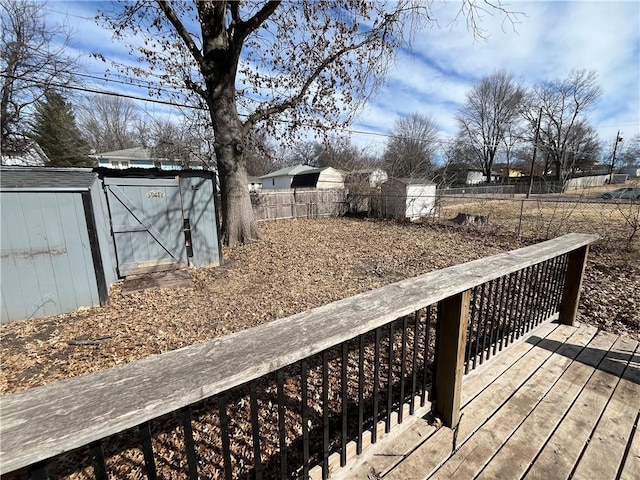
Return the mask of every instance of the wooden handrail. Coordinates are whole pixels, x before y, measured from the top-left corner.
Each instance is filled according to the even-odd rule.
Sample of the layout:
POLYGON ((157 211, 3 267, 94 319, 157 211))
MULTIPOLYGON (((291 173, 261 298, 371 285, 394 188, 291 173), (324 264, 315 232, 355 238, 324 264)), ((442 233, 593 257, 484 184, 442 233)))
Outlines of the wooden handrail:
POLYGON ((320 352, 424 307, 458 295, 486 282, 587 246, 599 238, 594 235, 570 234, 552 240, 418 276, 256 327, 203 343, 143 359, 121 366, 31 389, 27 391, 0 397, 1 410, 0 433, 2 444, 0 454, 0 473, 5 474, 125 430, 270 373, 320 352))

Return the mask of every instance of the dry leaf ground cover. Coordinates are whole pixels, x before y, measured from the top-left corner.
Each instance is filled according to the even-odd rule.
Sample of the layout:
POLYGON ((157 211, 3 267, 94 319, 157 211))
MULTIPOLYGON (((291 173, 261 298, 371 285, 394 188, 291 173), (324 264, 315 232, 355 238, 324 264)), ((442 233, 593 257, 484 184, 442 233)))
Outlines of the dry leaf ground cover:
MULTIPOLYGON (((378 221, 332 218, 317 220, 285 221, 263 224, 264 242, 224 250, 224 266, 216 268, 191 270, 195 288, 154 289, 122 294, 120 286, 114 286, 108 306, 83 310, 70 314, 1 325, 1 393, 7 394, 139 359, 244 329, 419 274, 519 247, 524 244, 512 237, 450 226, 409 225, 378 221)), ((600 243, 593 250, 586 278, 580 319, 616 331, 637 332, 639 327, 640 262, 637 254, 629 254, 600 243)))

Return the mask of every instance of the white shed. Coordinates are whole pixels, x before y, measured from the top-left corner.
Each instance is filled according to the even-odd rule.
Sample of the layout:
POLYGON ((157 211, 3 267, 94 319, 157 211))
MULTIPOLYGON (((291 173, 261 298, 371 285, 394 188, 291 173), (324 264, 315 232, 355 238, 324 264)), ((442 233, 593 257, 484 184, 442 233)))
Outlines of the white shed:
POLYGON ((329 189, 340 189, 344 188, 344 177, 341 172, 331 167, 325 167, 321 168, 315 168, 295 175, 291 184, 291 188, 306 188, 329 189))
POLYGON ((435 211, 436 189, 436 185, 424 179, 391 178, 381 185, 379 198, 374 207, 374 211, 379 217, 415 220, 427 216, 433 215, 435 211))

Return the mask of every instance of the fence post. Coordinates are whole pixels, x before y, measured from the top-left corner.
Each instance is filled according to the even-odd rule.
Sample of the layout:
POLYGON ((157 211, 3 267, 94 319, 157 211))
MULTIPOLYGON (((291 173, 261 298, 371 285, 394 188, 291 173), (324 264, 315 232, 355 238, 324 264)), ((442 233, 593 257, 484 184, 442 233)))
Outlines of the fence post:
POLYGON ((559 310, 559 324, 573 325, 578 309, 580 294, 589 247, 590 246, 586 245, 573 251, 568 254, 568 262, 562 298, 559 310))
POLYGON ((466 343, 467 328, 469 317, 469 310, 471 294, 471 289, 443 300, 440 304, 437 341, 438 341, 435 378, 435 409, 445 425, 451 428, 456 428, 460 418, 461 392, 466 343))

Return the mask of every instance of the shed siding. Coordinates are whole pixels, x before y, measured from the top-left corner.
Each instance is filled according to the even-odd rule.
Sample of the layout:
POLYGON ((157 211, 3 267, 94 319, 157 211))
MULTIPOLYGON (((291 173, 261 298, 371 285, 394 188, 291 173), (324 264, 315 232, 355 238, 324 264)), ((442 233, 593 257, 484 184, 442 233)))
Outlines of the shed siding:
POLYGON ((344 188, 344 179, 342 174, 336 170, 329 167, 320 172, 316 188, 321 189, 337 189, 344 188))
POLYGON ((98 294, 90 244, 86 227, 81 193, 39 192, 2 192, 2 224, 12 228, 2 228, 1 236, 2 254, 2 267, 1 276, 3 303, 2 322, 19 319, 58 314, 75 310, 80 307, 100 304, 98 294))
POLYGON ((216 266, 220 264, 220 251, 217 232, 216 215, 214 201, 214 180, 195 176, 193 177, 180 177, 180 188, 182 195, 184 217, 190 220, 193 255, 189 263, 194 266, 216 266))
POLYGON ((117 270, 117 262, 109 217, 109 213, 105 194, 101 187, 101 183, 97 183, 91 190, 91 198, 97 233, 100 253, 102 261, 107 289, 110 289, 112 284, 118 281, 117 270))

